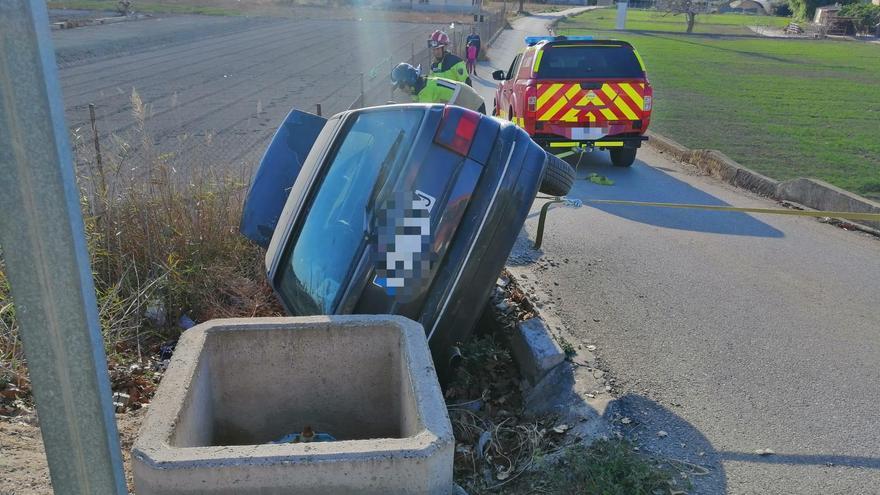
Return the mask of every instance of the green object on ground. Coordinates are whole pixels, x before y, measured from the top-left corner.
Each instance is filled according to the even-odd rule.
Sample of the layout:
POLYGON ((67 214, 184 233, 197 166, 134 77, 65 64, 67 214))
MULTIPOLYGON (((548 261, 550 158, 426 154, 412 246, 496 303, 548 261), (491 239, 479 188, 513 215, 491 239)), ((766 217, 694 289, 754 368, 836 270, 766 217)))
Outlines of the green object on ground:
MULTIPOLYGON (((614 13, 601 8, 559 23, 559 34, 590 34, 597 38, 623 39, 633 44, 641 55, 655 90, 651 129, 693 148, 718 149, 746 167, 780 180, 802 177, 813 177, 869 197, 880 198, 880 141, 876 136, 880 110, 880 93, 875 90, 880 77, 880 50, 876 44, 850 41, 816 40, 784 40, 760 37, 743 37, 674 33, 641 33, 603 30, 614 13)), ((729 26, 754 16, 724 14, 697 17, 698 31, 714 26, 729 26), (702 19, 724 19, 727 24, 700 24, 702 19)), ((649 27, 660 31, 667 19, 651 21, 646 12, 633 11, 632 16, 644 16, 649 27)))
POLYGON ((614 181, 604 176, 600 175, 596 173, 592 173, 587 176, 587 179, 591 182, 599 185, 603 185, 610 186, 614 184, 614 181))

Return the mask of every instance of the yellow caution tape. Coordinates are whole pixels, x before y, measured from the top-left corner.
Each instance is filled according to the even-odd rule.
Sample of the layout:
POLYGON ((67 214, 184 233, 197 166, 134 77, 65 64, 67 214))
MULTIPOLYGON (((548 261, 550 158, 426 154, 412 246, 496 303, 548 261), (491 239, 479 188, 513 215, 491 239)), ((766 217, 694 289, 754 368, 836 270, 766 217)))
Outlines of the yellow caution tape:
POLYGON ((880 213, 867 213, 836 211, 814 211, 762 208, 737 207, 729 206, 651 202, 628 201, 622 200, 606 200, 588 199, 582 201, 586 203, 609 204, 615 204, 637 206, 645 206, 671 208, 694 209, 699 209, 717 211, 725 211, 751 213, 759 213, 813 217, 826 217, 839 218, 851 220, 861 220, 876 221, 880 222, 880 213))

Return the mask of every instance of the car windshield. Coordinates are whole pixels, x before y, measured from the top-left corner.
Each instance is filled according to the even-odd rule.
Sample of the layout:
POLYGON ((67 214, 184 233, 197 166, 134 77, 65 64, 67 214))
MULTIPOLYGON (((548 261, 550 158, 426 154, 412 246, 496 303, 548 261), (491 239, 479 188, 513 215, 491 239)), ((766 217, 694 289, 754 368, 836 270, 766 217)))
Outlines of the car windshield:
POLYGON ((537 74, 537 78, 548 79, 612 78, 643 78, 643 70, 631 47, 614 45, 610 46, 580 45, 558 47, 552 46, 543 50, 537 74))
POLYGON ((424 114, 421 110, 411 108, 369 112, 358 115, 353 123, 349 125, 329 164, 324 167, 324 176, 313 185, 311 202, 305 207, 287 248, 279 272, 279 286, 282 297, 292 313, 302 315, 332 313, 345 289, 343 285, 357 262, 367 237, 369 213, 378 199, 378 194, 386 184, 393 183, 401 164, 407 155, 424 114))

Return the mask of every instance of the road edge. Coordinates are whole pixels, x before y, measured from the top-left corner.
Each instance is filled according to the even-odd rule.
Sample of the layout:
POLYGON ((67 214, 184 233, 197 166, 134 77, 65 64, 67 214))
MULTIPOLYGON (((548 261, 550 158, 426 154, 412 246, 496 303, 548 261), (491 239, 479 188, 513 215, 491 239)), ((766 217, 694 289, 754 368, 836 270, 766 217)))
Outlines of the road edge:
MULTIPOLYGON (((720 151, 711 149, 691 149, 666 136, 652 131, 648 131, 649 140, 648 145, 662 154, 667 154, 679 161, 694 168, 699 172, 735 186, 775 200, 790 202, 820 211, 843 211, 863 213, 880 213, 880 203, 876 202, 817 179, 801 177, 784 181, 773 179, 741 165, 720 151)), ((861 231, 880 236, 880 222, 866 221, 857 222, 841 220, 845 224, 850 224, 861 231)))

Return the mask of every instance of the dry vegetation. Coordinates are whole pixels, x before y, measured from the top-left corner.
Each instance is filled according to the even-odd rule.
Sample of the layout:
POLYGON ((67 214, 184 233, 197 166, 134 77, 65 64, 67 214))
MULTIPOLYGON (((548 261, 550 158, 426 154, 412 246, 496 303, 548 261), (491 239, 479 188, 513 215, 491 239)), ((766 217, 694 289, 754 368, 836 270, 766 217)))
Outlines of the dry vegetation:
MULTIPOLYGON (((238 224, 248 185, 243 173, 216 173, 220 166, 195 166, 186 175, 169 164, 170 155, 157 151, 145 129, 149 111, 136 91, 131 94, 132 115, 137 125, 132 133, 103 140, 102 163, 97 162, 91 149, 92 137, 75 131, 73 138, 79 172, 78 181, 102 329, 114 390, 137 395, 146 403, 158 378, 149 373, 163 344, 175 340, 189 319, 198 322, 218 317, 275 315, 281 312, 264 277, 262 252, 238 233, 238 224)), ((30 408, 29 384, 10 291, 0 259, 0 415, 9 415, 30 408)), ((208 135, 201 146, 212 146, 208 135)))

